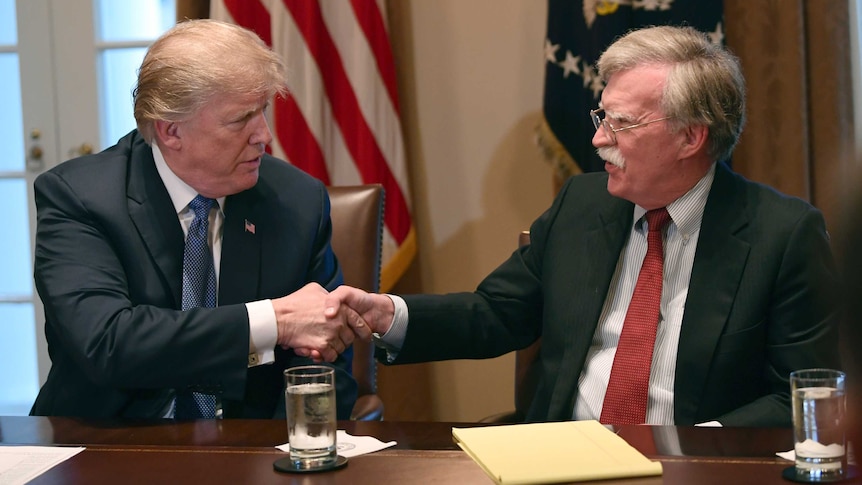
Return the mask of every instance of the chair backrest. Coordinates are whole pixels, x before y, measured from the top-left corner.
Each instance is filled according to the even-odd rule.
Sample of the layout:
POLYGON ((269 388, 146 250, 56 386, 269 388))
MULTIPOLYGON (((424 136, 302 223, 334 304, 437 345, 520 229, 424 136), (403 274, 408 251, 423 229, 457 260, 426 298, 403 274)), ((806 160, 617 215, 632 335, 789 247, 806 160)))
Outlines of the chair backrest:
POLYGON ((346 284, 371 292, 379 292, 382 243, 384 190, 380 184, 370 184, 353 186, 334 186, 328 187, 331 205, 331 218, 333 229, 331 244, 340 264, 346 284))
MULTIPOLYGON (((336 186, 328 187, 331 205, 332 236, 331 244, 341 267, 345 284, 371 292, 379 292, 382 244, 384 192, 381 184, 368 184, 353 186, 336 186)), ((358 385, 358 398, 350 419, 359 420, 380 420, 383 416, 383 404, 377 395, 376 368, 373 343, 356 340, 353 345, 353 354, 352 370, 358 385)))

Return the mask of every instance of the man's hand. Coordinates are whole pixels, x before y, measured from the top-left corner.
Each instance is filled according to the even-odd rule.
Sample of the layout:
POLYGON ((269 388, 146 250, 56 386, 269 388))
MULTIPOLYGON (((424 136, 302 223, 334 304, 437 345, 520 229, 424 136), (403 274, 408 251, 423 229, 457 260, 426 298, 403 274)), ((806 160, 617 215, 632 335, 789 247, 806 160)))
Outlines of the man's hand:
POLYGON ((372 332, 358 314, 347 306, 325 314, 332 304, 327 291, 317 283, 310 283, 297 291, 284 297, 272 300, 277 320, 278 336, 277 344, 286 349, 291 347, 299 355, 329 362, 333 361, 352 344, 354 338, 369 339, 372 332))
MULTIPOLYGON (((394 305, 391 299, 385 295, 370 293, 343 284, 330 293, 326 300, 326 315, 330 318, 335 318, 345 312, 358 314, 356 319, 351 320, 351 327, 353 322, 364 323, 371 327, 371 331, 380 335, 385 334, 391 326, 394 316, 394 305)), ((358 334, 360 329, 353 327, 358 334)))

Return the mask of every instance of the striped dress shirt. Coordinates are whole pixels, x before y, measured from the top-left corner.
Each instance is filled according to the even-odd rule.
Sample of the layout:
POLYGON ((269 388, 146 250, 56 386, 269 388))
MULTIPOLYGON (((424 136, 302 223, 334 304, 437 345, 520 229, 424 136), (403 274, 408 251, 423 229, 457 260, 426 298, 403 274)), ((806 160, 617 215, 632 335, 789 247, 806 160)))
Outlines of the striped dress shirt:
MULTIPOLYGON (((715 173, 715 163, 707 174, 687 193, 666 207, 672 219, 668 224, 663 238, 664 250, 663 285, 660 307, 660 315, 651 367, 646 419, 647 424, 674 425, 674 386, 677 349, 688 290, 704 208, 715 173)), ((615 354, 626 314, 647 249, 647 228, 644 208, 635 205, 632 228, 626 245, 620 255, 591 345, 578 384, 578 394, 573 412, 573 419, 580 420, 590 419, 599 420, 615 354)))

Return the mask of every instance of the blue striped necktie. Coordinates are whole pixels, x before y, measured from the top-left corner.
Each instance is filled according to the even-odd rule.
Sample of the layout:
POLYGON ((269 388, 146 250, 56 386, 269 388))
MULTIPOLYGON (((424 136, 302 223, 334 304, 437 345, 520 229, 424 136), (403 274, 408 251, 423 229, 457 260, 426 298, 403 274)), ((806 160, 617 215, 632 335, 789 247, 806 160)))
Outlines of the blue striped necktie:
MULTIPOLYGON (((216 280, 213 259, 208 243, 209 213, 216 200, 197 195, 189 204, 195 215, 190 225, 186 240, 183 261, 182 309, 184 311, 200 307, 211 308, 216 307, 216 280)), ((180 419, 209 418, 215 417, 215 396, 177 389, 175 418, 180 419)))

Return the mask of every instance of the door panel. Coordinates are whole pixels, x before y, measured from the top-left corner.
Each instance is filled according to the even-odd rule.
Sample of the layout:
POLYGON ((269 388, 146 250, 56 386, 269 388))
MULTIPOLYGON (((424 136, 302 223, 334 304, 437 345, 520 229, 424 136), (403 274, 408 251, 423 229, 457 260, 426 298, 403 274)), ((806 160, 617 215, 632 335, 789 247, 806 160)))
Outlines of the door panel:
POLYGON ((149 43, 174 23, 176 5, 172 0, 0 0, 0 107, 0 145, 5 149, 0 161, 0 225, 2 232, 0 239, 0 340, 0 415, 26 415, 51 366, 44 337, 44 311, 33 286, 32 269, 35 226, 35 209, 32 188, 35 176, 67 159, 109 146, 134 126, 131 94, 138 66, 149 43))

